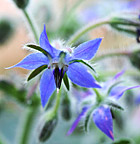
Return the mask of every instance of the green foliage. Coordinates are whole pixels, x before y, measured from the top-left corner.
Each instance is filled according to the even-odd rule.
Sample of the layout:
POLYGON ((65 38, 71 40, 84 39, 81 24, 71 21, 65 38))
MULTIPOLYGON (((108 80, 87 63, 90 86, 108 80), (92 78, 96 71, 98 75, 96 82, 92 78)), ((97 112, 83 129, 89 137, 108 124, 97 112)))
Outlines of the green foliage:
POLYGON ((0 83, 0 90, 6 94, 6 96, 11 97, 9 98, 14 98, 16 100, 20 103, 24 105, 32 106, 36 106, 40 104, 40 99, 34 92, 32 95, 30 99, 31 100, 27 100, 26 94, 27 96, 27 90, 24 88, 19 89, 17 88, 16 87, 13 83, 10 82, 5 80, 1 80, 0 83))

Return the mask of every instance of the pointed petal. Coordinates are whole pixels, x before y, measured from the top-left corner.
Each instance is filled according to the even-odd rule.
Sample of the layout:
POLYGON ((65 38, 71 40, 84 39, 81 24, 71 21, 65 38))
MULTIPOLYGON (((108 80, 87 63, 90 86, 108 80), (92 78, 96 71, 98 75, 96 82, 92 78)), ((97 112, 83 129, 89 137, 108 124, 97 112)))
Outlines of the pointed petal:
POLYGON ((110 110, 110 108, 106 106, 100 106, 100 107, 94 110, 93 115, 93 120, 96 126, 104 133, 110 138, 113 140, 114 140, 113 131, 113 125, 112 116, 110 110))
POLYGON ((48 65, 49 61, 48 59, 44 54, 40 53, 34 53, 32 54, 31 54, 25 57, 22 61, 15 65, 7 68, 5 69, 8 69, 16 67, 20 67, 26 69, 32 70, 37 68, 43 65, 48 65))
POLYGON ((53 56, 55 56, 53 55, 58 53, 56 52, 60 51, 52 47, 50 43, 49 42, 46 31, 46 28, 44 24, 44 28, 42 33, 41 33, 39 42, 41 47, 42 48, 48 52, 53 56))
POLYGON ((89 41, 79 45, 77 48, 75 48, 73 55, 73 59, 78 59, 91 60, 89 59, 93 58, 97 51, 99 47, 102 40, 102 38, 96 38, 96 39, 89 41))
POLYGON ((72 133, 75 129, 80 121, 85 115, 89 107, 83 107, 82 112, 78 115, 77 119, 76 119, 67 133, 67 135, 73 134, 72 133))
POLYGON ((120 98, 121 98, 121 97, 124 93, 126 91, 131 89, 138 88, 140 87, 140 85, 131 87, 125 86, 117 86, 113 88, 112 89, 110 92, 109 97, 110 97, 117 100, 120 98))
POLYGON ((122 71, 118 73, 114 76, 113 80, 116 80, 125 73, 125 70, 122 70, 122 71))
POLYGON ((67 74, 71 81, 74 83, 83 87, 92 88, 100 88, 100 86, 96 83, 94 78, 92 76, 88 71, 86 67, 82 64, 77 62, 70 64, 68 68, 67 74))
POLYGON ((103 90, 107 90, 111 87, 113 86, 111 85, 115 85, 114 84, 118 79, 120 77, 124 74, 125 70, 122 70, 122 71, 116 74, 113 78, 114 79, 108 80, 108 81, 104 83, 103 90))
POLYGON ((47 69, 43 74, 40 81, 40 86, 41 100, 42 105, 44 108, 47 103, 51 95, 52 95, 56 88, 54 77, 53 72, 49 69, 47 69))

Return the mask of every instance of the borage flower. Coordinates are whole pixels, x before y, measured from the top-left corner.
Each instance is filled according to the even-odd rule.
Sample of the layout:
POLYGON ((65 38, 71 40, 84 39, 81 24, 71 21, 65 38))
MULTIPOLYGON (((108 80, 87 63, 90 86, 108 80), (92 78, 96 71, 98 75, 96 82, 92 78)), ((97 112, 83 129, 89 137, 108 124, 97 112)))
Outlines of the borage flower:
POLYGON ((65 47, 63 44, 56 41, 53 46, 50 44, 46 33, 46 29, 44 25, 44 29, 40 37, 40 47, 36 45, 29 45, 31 44, 25 45, 36 50, 41 51, 38 53, 34 53, 29 55, 22 60, 22 61, 15 65, 9 68, 17 67, 26 68, 24 69, 34 70, 31 74, 28 79, 29 80, 34 77, 39 73, 46 68, 47 68, 44 72, 41 78, 40 83, 40 89, 42 106, 44 107, 47 103, 50 97, 55 90, 56 88, 60 89, 61 83, 64 76, 66 81, 67 79, 67 75, 71 81, 76 84, 83 87, 92 88, 100 88, 100 87, 92 76, 88 71, 88 65, 92 70, 93 68, 87 64, 84 60, 91 60, 97 51, 101 42, 102 38, 97 38, 81 44, 72 51, 72 49, 68 47, 65 47))
MULTIPOLYGON (((114 78, 106 82, 105 82, 104 86, 100 89, 105 95, 106 96, 102 97, 102 101, 92 104, 83 106, 82 111, 78 116, 77 118, 72 125, 72 126, 67 133, 67 135, 70 135, 74 131, 81 119, 85 119, 85 122, 89 121, 86 119, 91 117, 89 116, 92 116, 92 118, 96 126, 104 133, 110 138, 113 140, 114 140, 113 131, 113 123, 111 109, 109 109, 113 107, 119 109, 123 109, 116 101, 121 98, 125 91, 136 88, 140 87, 140 86, 133 86, 131 87, 119 85, 122 83, 119 80, 117 83, 118 78, 125 72, 123 71, 117 74, 116 74, 114 78)), ((86 126, 88 125, 86 124, 85 124, 86 126)))

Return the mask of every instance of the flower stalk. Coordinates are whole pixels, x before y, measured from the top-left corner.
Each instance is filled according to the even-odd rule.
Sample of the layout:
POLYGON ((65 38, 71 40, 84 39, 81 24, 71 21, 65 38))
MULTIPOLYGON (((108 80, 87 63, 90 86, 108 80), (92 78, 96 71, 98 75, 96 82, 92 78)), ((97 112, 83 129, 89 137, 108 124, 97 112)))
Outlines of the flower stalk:
POLYGON ((36 107, 35 107, 28 109, 26 115, 25 120, 23 125, 23 129, 21 133, 20 139, 19 140, 19 144, 29 144, 30 134, 30 133, 32 129, 32 124, 34 120, 34 118, 38 110, 38 106, 36 107))
MULTIPOLYGON (((53 110, 54 114, 57 115, 58 110, 60 103, 61 93, 61 89, 63 88, 60 88, 58 93, 57 94, 56 102, 53 110)), ((58 90, 58 89, 57 88, 57 90, 58 90)))
POLYGON ((26 9, 23 9, 23 12, 29 24, 34 36, 36 42, 39 43, 38 35, 35 24, 34 23, 34 22, 26 9))
POLYGON ((100 94, 97 89, 93 88, 94 92, 95 92, 96 96, 97 103, 101 103, 103 99, 101 95, 100 94))
POLYGON ((81 29, 73 35, 70 39, 71 40, 68 40, 67 44, 70 45, 71 45, 77 41, 80 37, 89 31, 100 26, 104 25, 105 24, 109 24, 110 23, 109 19, 105 19, 101 20, 96 22, 97 23, 94 22, 88 25, 81 29))
POLYGON ((109 57, 122 56, 120 57, 126 56, 124 57, 129 57, 131 54, 131 52, 111 52, 113 53, 108 53, 98 56, 94 58, 94 61, 99 61, 109 57))

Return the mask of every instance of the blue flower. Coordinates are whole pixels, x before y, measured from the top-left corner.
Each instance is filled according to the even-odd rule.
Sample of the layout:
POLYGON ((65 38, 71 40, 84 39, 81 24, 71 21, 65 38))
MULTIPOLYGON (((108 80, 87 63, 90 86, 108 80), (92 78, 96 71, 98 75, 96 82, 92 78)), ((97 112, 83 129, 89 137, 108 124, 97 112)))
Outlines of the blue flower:
POLYGON ((70 47, 64 47, 64 45, 56 41, 53 46, 50 44, 47 36, 46 31, 45 25, 44 24, 44 29, 40 37, 40 48, 38 49, 42 52, 34 53, 33 53, 24 58, 22 61, 15 65, 9 68, 18 67, 19 67, 31 70, 37 69, 43 66, 46 66, 47 68, 44 72, 41 78, 40 83, 41 102, 43 107, 46 105, 50 97, 56 89, 57 88, 59 89, 61 85, 62 80, 65 74, 67 75, 72 82, 80 86, 88 88, 100 88, 100 87, 92 76, 88 71, 88 67, 81 63, 81 60, 89 60, 93 58, 97 51, 99 47, 102 40, 102 38, 97 38, 81 44, 72 51, 70 47))
POLYGON ((120 86, 120 84, 119 82, 117 83, 118 78, 125 72, 123 71, 117 74, 116 74, 114 78, 106 82, 105 83, 104 87, 101 88, 102 92, 106 92, 104 93, 109 94, 105 98, 101 103, 97 104, 99 106, 95 108, 95 104, 92 104, 83 106, 82 111, 78 116, 77 118, 72 125, 72 126, 67 133, 67 135, 73 134, 72 133, 77 126, 81 119, 86 118, 86 117, 90 111, 91 109, 91 115, 94 122, 97 127, 110 138, 113 140, 114 140, 113 129, 113 123, 112 116, 110 108, 110 106, 119 106, 116 102, 116 100, 120 99, 124 92, 130 89, 132 89, 140 87, 140 86, 134 86, 130 87, 126 86, 120 86))

